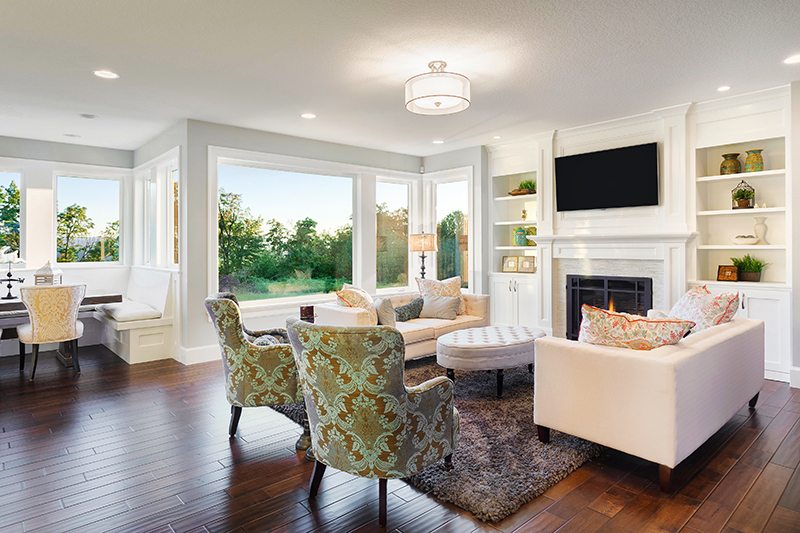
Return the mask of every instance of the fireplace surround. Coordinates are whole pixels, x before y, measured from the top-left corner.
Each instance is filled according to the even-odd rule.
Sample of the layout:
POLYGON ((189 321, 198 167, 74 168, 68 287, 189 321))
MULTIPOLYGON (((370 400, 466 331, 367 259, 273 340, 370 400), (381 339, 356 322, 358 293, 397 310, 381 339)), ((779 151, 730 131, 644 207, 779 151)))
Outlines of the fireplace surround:
POLYGON ((581 318, 581 305, 586 304, 601 308, 638 315, 644 315, 652 308, 653 298, 653 278, 639 277, 605 276, 567 275, 566 283, 567 315, 567 329, 566 334, 568 339, 577 340, 580 328, 581 318))

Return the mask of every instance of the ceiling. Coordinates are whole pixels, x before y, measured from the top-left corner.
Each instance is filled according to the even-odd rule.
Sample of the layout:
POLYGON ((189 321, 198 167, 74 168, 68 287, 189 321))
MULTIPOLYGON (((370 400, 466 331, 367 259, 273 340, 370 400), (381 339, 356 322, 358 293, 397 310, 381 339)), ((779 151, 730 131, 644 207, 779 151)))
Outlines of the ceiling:
POLYGON ((405 0, 236 0, 17 0, 0 4, 0 135, 128 149, 134 149, 184 117, 422 156, 490 142, 499 134, 503 139, 600 121, 682 103, 717 98, 719 85, 730 85, 732 95, 800 80, 800 66, 781 63, 787 56, 800 53, 798 0, 703 0, 562 0, 554 1, 482 0, 415 1, 405 0), (448 69, 468 76, 472 82, 472 107, 452 116, 418 116, 405 111, 403 85, 408 77, 426 71, 429 60, 447 60, 448 69), (91 72, 102 67, 119 73, 119 80, 101 80, 91 72), (315 121, 299 118, 302 112, 317 113, 315 121), (93 121, 79 117, 80 112, 98 115, 93 121))

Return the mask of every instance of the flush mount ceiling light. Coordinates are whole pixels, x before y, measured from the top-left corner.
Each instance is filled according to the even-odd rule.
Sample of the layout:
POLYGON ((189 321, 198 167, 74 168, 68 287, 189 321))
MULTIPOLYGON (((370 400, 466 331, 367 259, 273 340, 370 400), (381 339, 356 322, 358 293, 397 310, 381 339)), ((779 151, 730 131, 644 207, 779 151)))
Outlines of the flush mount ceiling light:
POLYGON ((102 69, 93 71, 93 74, 98 77, 105 79, 118 79, 119 75, 115 72, 108 70, 102 69))
POLYGON ((468 78, 460 74, 445 71, 447 64, 443 61, 431 61, 428 65, 431 71, 412 77, 405 82, 405 101, 407 110, 417 114, 428 115, 443 115, 456 113, 467 109, 470 105, 470 82, 468 78))
POLYGON ((786 58, 783 62, 786 64, 800 64, 800 54, 796 54, 786 58))
POLYGON ((726 92, 730 90, 731 88, 730 86, 724 85, 717 88, 718 93, 719 92, 726 92))

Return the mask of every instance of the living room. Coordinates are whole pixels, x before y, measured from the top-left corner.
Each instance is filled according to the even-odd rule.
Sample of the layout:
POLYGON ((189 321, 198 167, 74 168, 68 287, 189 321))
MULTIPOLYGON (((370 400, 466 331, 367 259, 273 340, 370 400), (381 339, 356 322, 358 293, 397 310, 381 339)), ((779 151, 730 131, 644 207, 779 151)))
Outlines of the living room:
POLYGON ((800 333, 800 218, 792 215, 800 197, 792 171, 800 162, 800 43, 795 2, 645 2, 259 2, 6 1, 0 139, 0 251, 7 267, 0 309, 0 530, 49 531, 785 531, 800 530, 800 333))

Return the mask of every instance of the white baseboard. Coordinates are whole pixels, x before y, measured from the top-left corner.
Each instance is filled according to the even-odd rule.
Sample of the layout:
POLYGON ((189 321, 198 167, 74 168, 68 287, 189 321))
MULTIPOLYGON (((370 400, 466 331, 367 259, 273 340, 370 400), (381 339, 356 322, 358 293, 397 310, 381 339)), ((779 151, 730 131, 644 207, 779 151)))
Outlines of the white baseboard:
POLYGON ((220 349, 219 344, 214 344, 188 348, 183 346, 178 346, 176 359, 185 365, 189 365, 217 360, 220 358, 220 349))
POLYGON ((765 379, 784 382, 790 382, 790 377, 789 373, 783 372, 778 372, 769 370, 765 370, 765 379))
POLYGON ((790 371, 790 380, 789 380, 791 388, 800 388, 800 367, 792 367, 790 371))

